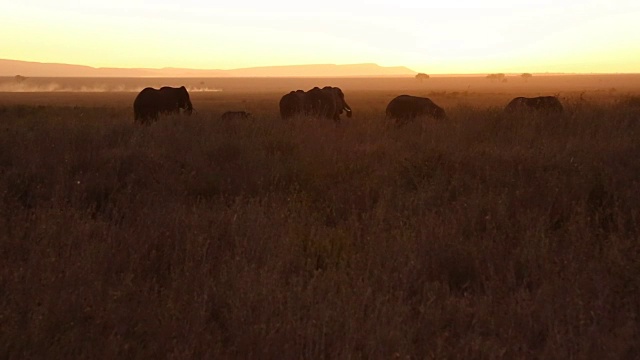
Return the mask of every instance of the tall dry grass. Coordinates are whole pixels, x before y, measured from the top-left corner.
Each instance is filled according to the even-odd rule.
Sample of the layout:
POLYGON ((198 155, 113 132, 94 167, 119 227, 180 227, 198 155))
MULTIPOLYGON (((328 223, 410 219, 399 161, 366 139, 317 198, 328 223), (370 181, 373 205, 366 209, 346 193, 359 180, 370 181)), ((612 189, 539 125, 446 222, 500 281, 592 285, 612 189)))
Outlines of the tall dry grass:
POLYGON ((254 120, 222 123, 204 109, 191 118, 168 117, 149 127, 134 126, 129 107, 7 106, 0 108, 0 294, 0 357, 9 358, 454 358, 634 359, 640 357, 640 225, 640 110, 625 101, 600 104, 570 98, 566 115, 551 118, 533 115, 504 116, 499 108, 459 105, 447 108, 450 120, 442 123, 426 119, 396 130, 382 116, 386 98, 362 98, 351 104, 357 116, 338 125, 306 118, 285 124, 267 108, 253 108, 254 120))

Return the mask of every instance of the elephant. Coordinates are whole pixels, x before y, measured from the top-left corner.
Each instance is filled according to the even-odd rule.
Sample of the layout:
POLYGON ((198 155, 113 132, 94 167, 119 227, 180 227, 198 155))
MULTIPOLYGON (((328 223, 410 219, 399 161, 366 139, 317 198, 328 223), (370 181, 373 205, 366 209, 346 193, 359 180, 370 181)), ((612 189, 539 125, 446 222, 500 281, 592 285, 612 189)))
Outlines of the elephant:
POLYGON ((446 119, 447 117, 445 111, 428 98, 406 95, 400 95, 390 101, 386 109, 386 116, 391 119, 395 119, 398 125, 403 125, 409 121, 421 116, 429 116, 438 119, 446 119))
POLYGON ((548 113, 563 113, 563 107, 557 96, 541 96, 531 98, 521 97, 517 97, 510 101, 505 108, 505 113, 512 113, 520 111, 534 111, 548 113))
POLYGON ((321 89, 316 87, 306 92, 310 114, 317 117, 332 119, 336 122, 340 120, 340 115, 345 111, 348 118, 352 117, 352 109, 346 102, 344 98, 344 94, 340 88, 327 86, 321 89))
POLYGON ((179 113, 182 108, 188 116, 194 111, 187 89, 183 86, 178 88, 168 87, 163 87, 158 90, 153 88, 148 87, 142 90, 137 96, 134 101, 134 118, 136 122, 145 123, 152 121, 157 121, 160 113, 179 113))
POLYGON ((227 111, 221 115, 220 119, 224 121, 235 119, 248 119, 252 118, 252 114, 248 112, 244 111, 227 111))
POLYGON ((291 118, 297 115, 307 115, 310 109, 307 100, 307 94, 302 90, 298 90, 296 91, 292 91, 282 97, 279 103, 280 112, 282 119, 286 120, 291 118))
POLYGON ((310 116, 314 116, 332 119, 335 121, 340 121, 340 114, 346 112, 347 117, 352 117, 352 110, 344 99, 344 94, 340 88, 327 86, 321 89, 316 87, 305 92, 301 90, 293 91, 283 96, 280 101, 280 113, 282 118, 286 120, 297 115, 310 116))

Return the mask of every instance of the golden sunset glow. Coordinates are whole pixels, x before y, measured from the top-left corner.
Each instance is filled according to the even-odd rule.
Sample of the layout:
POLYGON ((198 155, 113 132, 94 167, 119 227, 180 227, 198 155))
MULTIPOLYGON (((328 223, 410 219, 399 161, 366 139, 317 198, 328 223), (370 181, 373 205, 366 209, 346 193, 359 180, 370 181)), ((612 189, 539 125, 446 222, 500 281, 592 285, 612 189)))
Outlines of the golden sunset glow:
POLYGON ((386 1, 362 2, 329 0, 321 3, 277 1, 234 1, 221 4, 190 0, 178 1, 65 1, 25 0, 2 5, 0 13, 0 58, 33 61, 78 64, 99 67, 174 67, 208 69, 227 69, 275 65, 376 63, 383 66, 405 66, 416 71, 434 74, 505 72, 540 72, 623 73, 640 72, 640 3, 636 1, 543 0, 539 1, 464 1, 404 3, 386 1))

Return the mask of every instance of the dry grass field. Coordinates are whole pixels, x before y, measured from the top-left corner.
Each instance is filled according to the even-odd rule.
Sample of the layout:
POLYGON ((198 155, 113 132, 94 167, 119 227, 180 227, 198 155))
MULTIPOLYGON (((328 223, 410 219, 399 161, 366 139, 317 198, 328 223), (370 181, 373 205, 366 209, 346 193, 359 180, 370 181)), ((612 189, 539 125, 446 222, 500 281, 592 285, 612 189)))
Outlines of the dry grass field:
MULTIPOLYGON (((503 85, 483 79, 376 80, 244 79, 210 79, 191 82, 223 91, 193 91, 190 96, 197 111, 192 117, 169 116, 148 127, 133 124, 132 103, 136 92, 0 92, 0 357, 7 359, 135 358, 220 359, 636 359, 640 357, 640 88, 639 77, 540 77, 526 82, 514 77, 503 85), (283 123, 278 114, 278 100, 286 91, 315 86, 340 85, 355 116, 340 123, 302 118, 283 123), (384 119, 386 103, 401 92, 429 97, 447 110, 448 121, 421 119, 399 129, 384 119), (562 116, 503 115, 502 109, 513 96, 559 94, 566 110, 562 116), (218 115, 228 110, 249 110, 255 118, 221 123, 218 115)), ((86 80, 85 91, 103 80, 86 80)), ((139 88, 146 80, 138 79, 128 86, 139 88)))

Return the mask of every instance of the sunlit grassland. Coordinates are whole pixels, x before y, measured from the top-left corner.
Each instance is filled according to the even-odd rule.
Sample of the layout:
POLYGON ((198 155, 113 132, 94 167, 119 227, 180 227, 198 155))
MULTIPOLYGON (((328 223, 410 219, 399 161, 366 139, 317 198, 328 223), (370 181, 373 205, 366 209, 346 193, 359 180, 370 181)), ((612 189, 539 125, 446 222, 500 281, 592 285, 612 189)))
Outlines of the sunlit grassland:
POLYGON ((0 108, 0 354, 4 358, 463 358, 637 358, 640 354, 640 105, 622 96, 580 98, 578 93, 563 98, 566 114, 554 117, 525 114, 506 116, 500 111, 512 94, 434 93, 433 100, 445 107, 450 119, 440 122, 424 118, 398 130, 384 119, 384 107, 396 93, 363 91, 345 94, 355 116, 340 123, 310 119, 283 122, 276 113, 279 94, 192 94, 196 115, 189 117, 171 116, 145 128, 133 124, 131 105, 134 94, 58 94, 55 101, 15 101, 0 108), (249 110, 255 119, 222 123, 217 116, 227 110, 249 110))

